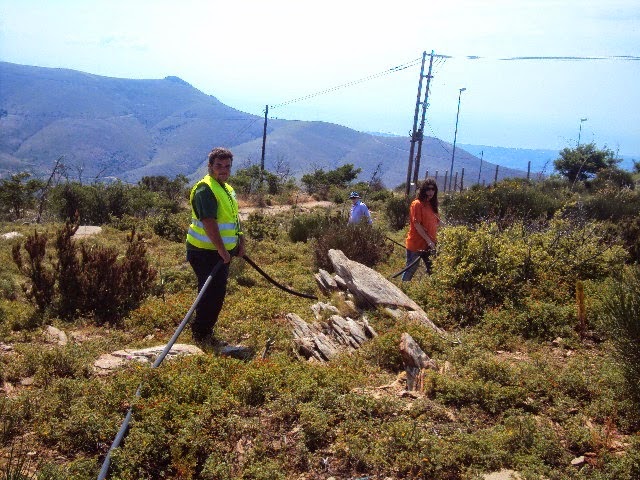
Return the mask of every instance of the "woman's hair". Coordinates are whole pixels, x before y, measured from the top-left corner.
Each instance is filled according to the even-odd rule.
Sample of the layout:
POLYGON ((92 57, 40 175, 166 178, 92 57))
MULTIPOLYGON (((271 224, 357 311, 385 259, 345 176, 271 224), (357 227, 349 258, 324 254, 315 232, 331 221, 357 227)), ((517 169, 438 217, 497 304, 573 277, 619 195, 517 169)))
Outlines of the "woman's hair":
POLYGON ((429 177, 421 184, 418 190, 417 197, 420 201, 425 201, 427 198, 427 191, 428 187, 434 188, 434 194, 430 201, 430 204, 434 212, 434 213, 438 214, 438 196, 437 198, 438 190, 437 184, 434 179, 429 177))
POLYGON ((208 156, 208 160, 209 164, 213 164, 216 159, 228 159, 233 160, 233 155, 231 151, 225 148, 220 147, 216 147, 210 152, 208 156))

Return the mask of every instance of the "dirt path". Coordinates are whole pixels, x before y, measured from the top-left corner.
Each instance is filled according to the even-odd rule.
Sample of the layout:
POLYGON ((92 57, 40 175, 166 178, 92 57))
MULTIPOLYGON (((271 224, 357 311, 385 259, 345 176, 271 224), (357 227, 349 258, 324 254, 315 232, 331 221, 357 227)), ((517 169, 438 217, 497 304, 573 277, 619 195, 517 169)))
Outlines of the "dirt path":
MULTIPOLYGON (((243 207, 239 208, 240 220, 246 220, 250 214, 257 211, 266 215, 272 215, 293 210, 294 205, 272 205, 274 206, 258 207, 243 207)), ((310 202, 298 203, 295 207, 300 212, 307 212, 317 207, 322 207, 326 208, 331 206, 334 204, 329 201, 314 201, 310 202)))

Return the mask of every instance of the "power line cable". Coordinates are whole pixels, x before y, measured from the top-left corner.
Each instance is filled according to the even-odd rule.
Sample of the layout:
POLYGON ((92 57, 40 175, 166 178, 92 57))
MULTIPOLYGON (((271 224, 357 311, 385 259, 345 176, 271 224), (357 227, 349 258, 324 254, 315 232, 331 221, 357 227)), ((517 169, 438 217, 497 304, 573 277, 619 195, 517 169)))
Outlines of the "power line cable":
POLYGON ((352 81, 332 87, 316 92, 300 97, 296 98, 270 106, 271 110, 294 103, 330 93, 340 89, 345 88, 369 81, 377 78, 404 70, 418 64, 421 58, 418 58, 401 65, 393 67, 357 80, 352 81))
MULTIPOLYGON (((230 137, 227 143, 227 144, 231 145, 233 141, 234 141, 242 134, 249 129, 252 125, 256 123, 261 118, 256 116, 257 117, 252 120, 246 125, 235 133, 232 137, 230 137)), ((263 112, 264 114, 264 109, 263 112)))
POLYGON ((468 55, 459 57, 449 56, 442 56, 448 58, 453 58, 471 60, 487 60, 510 61, 592 61, 611 60, 632 61, 636 61, 640 60, 640 56, 628 55, 589 56, 524 56, 502 57, 485 57, 474 55, 468 55))
POLYGON ((377 139, 375 135, 372 135, 372 139, 376 142, 384 146, 401 151, 407 153, 409 153, 409 150, 398 147, 397 146, 388 144, 381 141, 377 139))
POLYGON ((438 142, 442 148, 446 151, 448 155, 451 155, 451 152, 446 148, 442 142, 436 135, 434 131, 432 126, 428 120, 427 118, 426 121, 426 122, 433 136, 438 142))

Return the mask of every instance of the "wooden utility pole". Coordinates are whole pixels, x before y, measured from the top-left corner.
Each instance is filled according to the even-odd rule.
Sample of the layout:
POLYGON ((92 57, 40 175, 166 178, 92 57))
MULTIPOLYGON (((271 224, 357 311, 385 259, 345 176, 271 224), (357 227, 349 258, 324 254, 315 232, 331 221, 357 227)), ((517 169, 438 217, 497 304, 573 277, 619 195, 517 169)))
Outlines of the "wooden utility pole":
POLYGON ((262 187, 263 180, 264 174, 265 153, 266 139, 268 115, 268 105, 266 105, 265 108, 264 124, 263 131, 262 148, 261 157, 260 180, 260 187, 262 187))
POLYGON ((434 53, 433 50, 430 55, 430 59, 429 68, 427 76, 427 83, 425 91, 425 96, 424 101, 422 105, 422 114, 420 128, 418 132, 418 147, 415 162, 415 166, 413 178, 413 183, 417 186, 418 177, 420 165, 422 145, 424 136, 424 131, 425 119, 426 111, 428 107, 428 99, 432 69, 434 53))
POLYGON ((426 51, 423 51, 422 63, 419 80, 417 97, 414 118, 411 140, 410 152, 409 157, 406 181, 405 195, 409 197, 411 185, 411 177, 413 169, 413 158, 416 139, 417 141, 417 126, 422 90, 422 83, 424 75, 424 67, 426 59, 426 51))

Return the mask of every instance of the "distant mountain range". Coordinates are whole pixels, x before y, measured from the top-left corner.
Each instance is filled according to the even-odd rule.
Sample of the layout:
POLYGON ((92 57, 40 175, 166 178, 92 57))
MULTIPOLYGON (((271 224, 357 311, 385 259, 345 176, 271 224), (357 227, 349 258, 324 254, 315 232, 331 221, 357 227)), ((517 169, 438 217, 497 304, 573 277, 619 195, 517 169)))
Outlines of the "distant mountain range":
MULTIPOLYGON (((479 145, 459 144, 463 149, 479 157, 499 165, 516 169, 527 169, 530 164, 531 173, 550 175, 554 170, 553 162, 559 157, 559 150, 541 149, 533 149, 511 148, 479 145)), ((617 155, 622 160, 619 167, 628 170, 633 170, 633 161, 640 161, 640 156, 636 155, 617 155)))
MULTIPOLYGON (((235 153, 234 170, 252 164, 260 163, 264 119, 235 109, 196 89, 186 82, 174 76, 153 80, 139 80, 112 78, 65 69, 35 67, 0 62, 0 179, 13 172, 27 170, 38 176, 47 175, 57 159, 62 156, 69 178, 87 182, 97 178, 114 177, 133 183, 146 175, 185 175, 193 179, 204 174, 207 154, 214 146, 226 146, 235 153)), ((289 167, 291 174, 298 177, 317 168, 332 169, 348 162, 363 170, 357 180, 366 181, 378 170, 385 185, 392 188, 406 181, 410 141, 407 137, 387 136, 361 132, 331 123, 268 119, 264 167, 272 171, 281 166, 289 167)), ((493 182, 497 163, 487 147, 457 145, 454 169, 460 177, 464 168, 465 185, 480 181, 493 182), (481 167, 480 151, 486 149, 481 167)), ((420 178, 438 173, 439 180, 450 170, 452 144, 432 137, 423 140, 420 178)), ((499 178, 526 176, 526 163, 508 162, 510 149, 505 149, 498 171, 499 178)))

